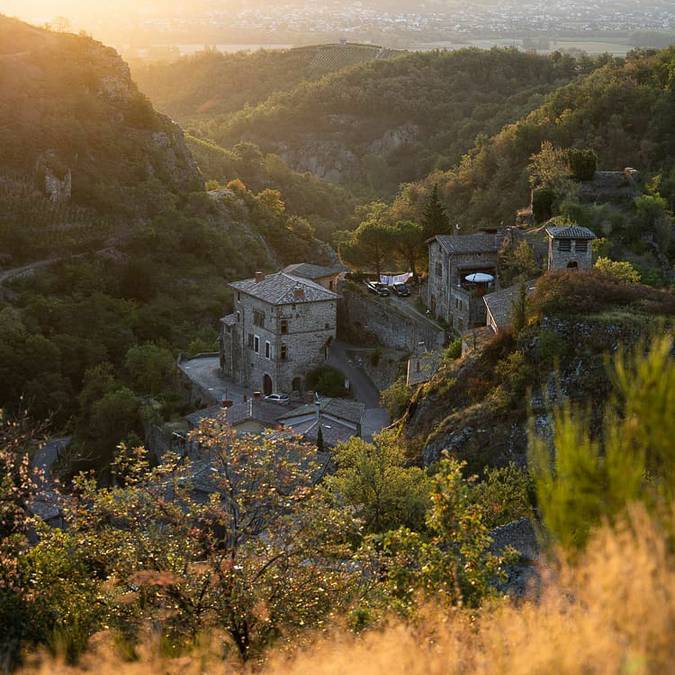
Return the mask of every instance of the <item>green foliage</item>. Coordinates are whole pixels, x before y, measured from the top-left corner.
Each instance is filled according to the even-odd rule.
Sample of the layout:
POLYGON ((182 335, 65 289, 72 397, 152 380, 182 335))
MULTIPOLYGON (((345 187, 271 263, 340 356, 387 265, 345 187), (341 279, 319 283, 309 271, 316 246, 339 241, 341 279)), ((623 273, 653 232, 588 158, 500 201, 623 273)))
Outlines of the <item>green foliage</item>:
POLYGON ((483 480, 473 484, 471 498, 474 503, 481 504, 484 510, 484 522, 487 527, 493 528, 505 525, 519 519, 532 516, 531 495, 534 488, 532 480, 528 472, 511 463, 505 467, 486 469, 483 480))
POLYGON ((388 257, 391 250, 394 230, 389 220, 390 216, 387 205, 382 202, 373 202, 363 209, 365 218, 349 238, 345 239, 339 246, 339 252, 341 259, 357 268, 375 272, 379 280, 384 264, 388 257))
POLYGON ((444 352, 444 361, 452 361, 457 359, 461 357, 462 351, 462 338, 456 338, 447 347, 444 352))
POLYGON ((500 251, 500 279, 504 287, 510 286, 518 280, 528 280, 538 275, 541 271, 540 265, 538 265, 531 247, 524 239, 518 243, 515 247, 510 247, 505 250, 500 251))
POLYGON ((486 522, 487 508, 473 499, 473 486, 475 479, 463 479, 461 464, 451 459, 442 459, 433 480, 432 493, 432 505, 426 517, 427 534, 417 533, 405 528, 386 533, 381 540, 381 551, 378 557, 384 577, 382 591, 387 606, 407 615, 414 611, 420 598, 443 604, 475 608, 486 598, 494 594, 492 583, 501 576, 505 559, 490 553, 491 540, 486 522))
POLYGON ((153 395, 158 395, 170 389, 175 378, 176 364, 173 354, 167 349, 150 344, 131 347, 125 356, 125 367, 129 374, 134 390, 140 394, 153 395))
POLYGON ((553 206, 557 197, 552 188, 548 187, 534 189, 532 196, 532 206, 534 218, 536 223, 541 223, 550 219, 553 214, 553 206))
POLYGON ((422 215, 422 224, 423 234, 425 241, 434 236, 440 234, 447 234, 450 229, 450 224, 444 208, 440 201, 438 184, 434 184, 422 215))
POLYGON ((410 402, 413 391, 406 383, 406 377, 400 377, 390 386, 381 392, 380 397, 381 403, 387 410, 392 419, 398 419, 405 410, 410 402))
POLYGON ((522 280, 518 288, 518 294, 514 301, 511 316, 511 324, 514 335, 519 335, 522 330, 526 327, 528 318, 528 303, 527 284, 525 280, 522 280))
POLYGON ((425 514, 429 505, 430 480, 422 468, 408 466, 403 448, 391 432, 385 432, 375 437, 372 444, 356 437, 337 447, 334 454, 337 469, 334 475, 326 479, 326 488, 337 502, 345 504, 354 509, 357 516, 362 520, 366 533, 381 533, 401 527, 417 530, 424 528, 425 514))
POLYGON ((569 150, 568 155, 568 159, 572 175, 577 181, 589 181, 593 179, 598 167, 598 157, 595 151, 591 149, 578 149, 574 148, 569 150))
POLYGON ((329 366, 324 366, 311 371, 306 378, 306 383, 308 388, 326 397, 344 397, 348 395, 348 391, 345 388, 345 376, 338 370, 329 366))
POLYGON ((597 436, 587 416, 567 403, 556 413, 553 440, 553 457, 546 441, 530 431, 530 462, 544 523, 553 540, 570 549, 582 549, 592 529, 606 519, 615 519, 633 501, 644 501, 651 507, 671 504, 675 487, 675 458, 672 441, 675 433, 675 417, 671 414, 675 403, 675 365, 672 354, 672 336, 663 336, 653 340, 647 354, 637 353, 629 357, 620 352, 614 359, 611 374, 614 385, 613 395, 605 406, 602 434, 597 436))
POLYGON ((641 279, 639 271, 628 261, 615 261, 605 257, 599 257, 595 263, 595 268, 606 274, 614 277, 627 283, 640 283, 641 279))
MULTIPOLYGON (((317 135, 328 137, 352 156, 348 166, 336 165, 339 181, 372 198, 372 189, 380 196, 390 195, 402 184, 418 179, 436 168, 447 168, 462 157, 479 134, 491 134, 540 104, 544 95, 576 75, 576 63, 571 59, 554 60, 513 50, 482 50, 466 49, 453 52, 406 53, 390 60, 375 60, 328 76, 316 81, 304 81, 284 92, 280 91, 253 106, 222 116, 205 114, 191 119, 202 135, 214 139, 223 146, 233 145, 243 137, 252 139, 266 151, 278 151, 292 138, 293 166, 306 166, 306 156, 316 156, 317 148, 314 139, 317 135), (383 146, 376 154, 371 150, 374 142, 383 146), (389 142, 389 137, 402 137, 402 142, 389 142)), ((319 155, 331 170, 335 164, 333 144, 319 155)), ((420 211, 401 217, 420 221, 420 211)), ((255 76, 254 82, 267 77, 264 71, 255 76)), ((208 99, 213 100, 213 87, 210 81, 208 99)))

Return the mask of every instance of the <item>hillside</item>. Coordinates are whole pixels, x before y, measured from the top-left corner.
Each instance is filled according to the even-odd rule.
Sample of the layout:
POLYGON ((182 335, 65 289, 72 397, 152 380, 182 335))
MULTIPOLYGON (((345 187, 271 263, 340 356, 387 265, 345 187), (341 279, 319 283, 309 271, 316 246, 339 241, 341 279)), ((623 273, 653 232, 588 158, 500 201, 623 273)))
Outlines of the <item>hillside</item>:
POLYGON ((215 51, 205 51, 169 64, 156 64, 138 63, 134 65, 133 76, 140 88, 153 102, 157 108, 184 124, 211 116, 233 113, 247 106, 255 105, 277 92, 290 90, 303 81, 315 80, 336 71, 373 60, 391 58, 396 52, 371 45, 345 44, 327 44, 283 50, 260 50, 252 53, 240 52, 228 55, 215 51))
POLYGON ((539 151, 542 143, 547 140, 560 147, 591 148, 598 154, 600 168, 621 170, 625 167, 634 167, 646 174, 662 173, 660 189, 672 209, 675 205, 675 87, 675 47, 658 52, 637 53, 623 62, 610 62, 594 72, 551 93, 543 104, 521 119, 505 127, 489 139, 480 139, 456 167, 444 172, 436 172, 416 187, 407 189, 399 198, 399 207, 415 210, 420 202, 420 192, 438 183, 449 216, 470 228, 482 224, 497 225, 501 221, 512 222, 515 210, 530 201, 527 168, 531 156, 539 151))
MULTIPOLYGON (((507 123, 517 119, 542 103, 544 95, 577 76, 581 67, 571 58, 552 59, 505 50, 464 50, 457 52, 414 53, 387 60, 378 60, 327 76, 315 82, 303 82, 294 89, 276 94, 258 105, 227 116, 216 116, 198 126, 200 133, 227 147, 243 140, 255 142, 265 151, 277 153, 295 169, 310 171, 320 177, 350 186, 357 192, 388 194, 394 192, 400 183, 417 179, 437 167, 450 168, 472 145, 477 135, 494 133, 507 123)), ((593 68, 590 61, 584 67, 593 68)))
POLYGON ((159 115, 131 80, 128 68, 115 51, 86 37, 52 33, 0 16, 0 33, 3 53, 0 57, 0 187, 4 207, 0 216, 0 248, 18 259, 42 255, 38 241, 53 248, 67 241, 65 248, 77 241, 96 239, 112 222, 131 217, 150 217, 191 191, 203 189, 203 180, 183 140, 182 131, 166 117, 159 115))
POLYGON ((648 335, 672 324, 675 313, 675 298, 671 293, 636 284, 626 284, 594 271, 549 273, 540 278, 530 302, 528 324, 518 333, 506 332, 497 336, 484 348, 470 353, 458 361, 447 361, 431 381, 416 391, 400 423, 400 431, 416 454, 415 459, 427 465, 437 462, 443 449, 467 463, 469 472, 481 473, 486 466, 505 466, 511 461, 523 466, 527 463, 528 421, 533 422, 538 432, 545 435, 551 431, 551 409, 566 399, 588 409, 595 429, 611 387, 607 369, 607 354, 616 352, 620 345, 629 348, 648 335))

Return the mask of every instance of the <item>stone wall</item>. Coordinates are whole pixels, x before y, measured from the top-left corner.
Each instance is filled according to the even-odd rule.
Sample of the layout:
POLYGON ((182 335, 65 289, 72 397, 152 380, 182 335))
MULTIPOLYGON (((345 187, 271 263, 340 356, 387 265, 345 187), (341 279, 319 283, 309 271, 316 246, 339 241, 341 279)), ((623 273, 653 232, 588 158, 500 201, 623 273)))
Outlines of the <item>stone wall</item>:
POLYGON ((340 335, 347 336, 361 332, 374 335, 384 347, 403 350, 411 353, 416 350, 420 342, 424 342, 428 349, 438 349, 446 343, 446 331, 434 322, 415 312, 411 308, 409 312, 399 308, 394 299, 377 297, 351 284, 345 284, 340 291, 341 299, 338 304, 338 324, 340 328, 340 335))
POLYGON ((326 348, 336 337, 337 301, 301 302, 294 305, 273 305, 242 293, 235 306, 235 315, 239 318, 230 330, 225 326, 221 335, 221 367, 225 375, 232 378, 235 382, 263 392, 266 376, 271 379, 273 391, 289 393, 297 389, 302 390, 307 374, 324 363, 326 356, 326 348), (255 312, 264 317, 264 325, 256 325, 255 312), (285 332, 282 328, 282 321, 286 327, 285 332))
POLYGON ((555 270, 565 269, 569 267, 576 267, 582 269, 589 269, 593 267, 593 261, 592 244, 591 240, 583 239, 579 240, 567 239, 556 239, 550 238, 549 245, 549 251, 548 270, 555 270), (569 250, 565 250, 561 249, 561 245, 569 245, 569 250))

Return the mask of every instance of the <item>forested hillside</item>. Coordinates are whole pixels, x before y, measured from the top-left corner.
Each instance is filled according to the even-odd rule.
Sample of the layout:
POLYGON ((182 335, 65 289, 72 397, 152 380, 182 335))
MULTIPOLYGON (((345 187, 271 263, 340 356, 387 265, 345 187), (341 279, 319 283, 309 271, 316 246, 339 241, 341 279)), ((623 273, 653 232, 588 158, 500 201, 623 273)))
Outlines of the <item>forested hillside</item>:
POLYGON ((403 182, 417 179, 435 168, 450 168, 472 146, 477 135, 495 133, 507 123, 516 120, 542 103, 546 94, 596 66, 590 59, 580 63, 568 57, 554 59, 505 50, 465 50, 458 52, 415 53, 388 60, 375 61, 328 76, 314 82, 303 81, 293 90, 278 93, 257 105, 229 115, 216 115, 198 125, 199 132, 227 148, 243 140, 256 142, 264 151, 276 152, 293 167, 348 186, 358 193, 391 194, 403 182))
POLYGON ((327 74, 372 60, 393 57, 397 52, 370 45, 346 44, 328 44, 284 50, 261 50, 251 53, 244 52, 225 54, 215 51, 206 51, 166 64, 135 64, 133 71, 133 77, 143 92, 149 96, 158 109, 170 115, 185 126, 192 121, 235 112, 249 105, 255 105, 277 92, 290 90, 303 81, 316 80, 327 74))
POLYGON ((529 203, 528 166, 531 156, 539 152, 545 140, 560 148, 590 148, 598 154, 600 169, 619 170, 631 166, 646 174, 661 174, 659 189, 673 209, 675 203, 675 47, 655 53, 636 52, 621 62, 610 62, 594 72, 552 92, 541 106, 491 137, 479 139, 458 165, 447 171, 434 173, 418 186, 406 188, 399 199, 399 206, 420 209, 420 192, 433 185, 439 186, 448 215, 470 228, 483 224, 512 223, 515 210, 529 203))
POLYGON ((17 261, 100 244, 108 237, 119 234, 124 219, 154 216, 190 191, 203 189, 203 180, 183 140, 182 131, 166 117, 159 115, 131 81, 128 68, 114 50, 82 36, 52 33, 0 16, 0 92, 0 192, 4 204, 0 216, 0 250, 17 261))

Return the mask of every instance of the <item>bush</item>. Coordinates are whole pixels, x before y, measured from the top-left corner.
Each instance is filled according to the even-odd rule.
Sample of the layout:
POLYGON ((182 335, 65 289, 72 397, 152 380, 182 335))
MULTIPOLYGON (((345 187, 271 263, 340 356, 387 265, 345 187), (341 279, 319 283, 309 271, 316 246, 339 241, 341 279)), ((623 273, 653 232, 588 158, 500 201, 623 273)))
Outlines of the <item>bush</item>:
POLYGON ((412 389, 406 385, 406 377, 401 377, 394 382, 390 387, 381 392, 381 401, 392 419, 398 419, 407 407, 410 401, 412 393, 412 389))
POLYGON ((444 354, 444 358, 446 361, 451 360, 455 360, 461 357, 462 351, 462 338, 457 338, 451 342, 446 349, 444 354))
POLYGON ((568 159, 571 171, 574 178, 579 181, 589 181, 593 179, 598 166, 598 158, 595 152, 591 149, 571 149, 568 155, 568 159))
POLYGON ((329 366, 323 366, 309 373, 306 380, 308 388, 328 397, 344 397, 349 395, 349 391, 345 389, 345 376, 338 370, 329 366))
POLYGON ((627 283, 639 283, 641 280, 641 276, 638 270, 628 261, 615 261, 605 257, 599 257, 595 264, 595 268, 602 272, 627 283))
POLYGON ((534 190, 532 197, 532 210, 536 223, 541 223, 550 219, 553 215, 553 208, 556 198, 555 192, 551 188, 545 187, 534 190))

